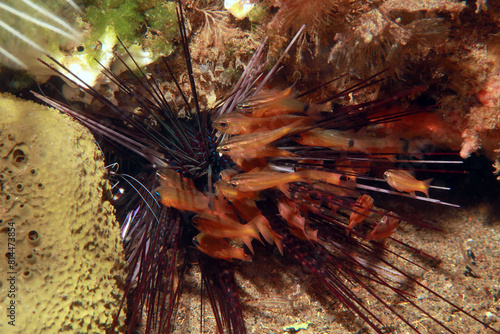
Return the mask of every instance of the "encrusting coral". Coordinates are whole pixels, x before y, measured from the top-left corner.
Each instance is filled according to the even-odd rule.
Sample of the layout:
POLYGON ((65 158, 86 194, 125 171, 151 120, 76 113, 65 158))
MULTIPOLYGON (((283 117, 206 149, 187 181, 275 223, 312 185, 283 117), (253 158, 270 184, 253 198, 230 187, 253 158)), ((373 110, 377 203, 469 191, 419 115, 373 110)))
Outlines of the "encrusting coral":
POLYGON ((56 110, 4 94, 0 96, 0 214, 0 244, 4 255, 0 263, 0 312, 3 318, 0 324, 0 333, 104 333, 111 325, 123 292, 119 284, 125 271, 118 223, 114 217, 114 210, 109 201, 103 200, 109 192, 109 185, 106 179, 103 158, 88 130, 56 110), (14 313, 9 308, 14 300, 14 313), (6 322, 14 321, 15 327, 6 322))
MULTIPOLYGON (((288 69, 284 71, 288 82, 293 82, 299 76, 304 87, 320 78, 322 82, 343 74, 348 74, 337 82, 340 87, 353 78, 365 78, 384 70, 391 72, 399 79, 380 89, 379 94, 384 92, 388 86, 400 91, 422 86, 423 96, 419 99, 436 108, 435 120, 431 121, 423 116, 419 123, 428 122, 432 128, 441 128, 448 139, 433 144, 455 150, 461 150, 460 155, 465 159, 477 150, 495 162, 496 174, 500 173, 500 139, 499 94, 500 43, 499 34, 499 3, 492 1, 471 2, 451 0, 409 1, 404 2, 389 0, 371 2, 351 0, 338 1, 314 0, 303 2, 292 0, 267 0, 277 12, 267 24, 268 32, 272 36, 274 53, 279 53, 282 47, 280 40, 287 33, 297 31, 302 24, 306 24, 306 35, 299 43, 300 56, 287 61, 288 69), (330 10, 323 10, 328 2, 330 10)), ((356 100, 365 96, 350 97, 356 100)))

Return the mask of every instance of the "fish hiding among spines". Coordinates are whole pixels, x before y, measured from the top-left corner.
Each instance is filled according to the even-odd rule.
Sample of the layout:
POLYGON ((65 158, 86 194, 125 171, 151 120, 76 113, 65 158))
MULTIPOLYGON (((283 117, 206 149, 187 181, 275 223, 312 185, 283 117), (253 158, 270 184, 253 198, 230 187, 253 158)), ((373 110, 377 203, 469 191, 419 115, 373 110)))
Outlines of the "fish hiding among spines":
MULTIPOLYGON (((236 106, 235 111, 225 113, 217 117, 211 125, 225 135, 217 148, 218 152, 229 157, 241 170, 223 170, 219 181, 215 183, 216 195, 213 199, 215 207, 224 200, 237 210, 233 215, 245 221, 240 233, 254 227, 269 242, 280 246, 281 242, 256 204, 267 197, 267 191, 274 191, 278 199, 277 206, 281 216, 288 224, 293 234, 301 239, 321 243, 318 231, 309 227, 308 218, 300 213, 309 210, 316 214, 322 212, 323 205, 331 209, 333 213, 347 209, 349 217, 345 229, 348 235, 359 224, 366 220, 373 226, 371 232, 365 236, 366 240, 381 241, 391 236, 400 221, 392 215, 385 215, 378 224, 372 223, 372 213, 377 211, 372 197, 357 191, 357 177, 370 172, 372 162, 383 160, 395 161, 397 155, 405 154, 420 155, 421 140, 403 139, 392 135, 370 134, 364 130, 355 133, 350 130, 338 130, 327 125, 349 128, 353 126, 342 109, 334 111, 329 103, 311 104, 300 101, 292 95, 292 88, 281 91, 263 92, 245 99, 236 106), (296 203, 299 197, 308 204, 299 210, 296 203), (253 217, 261 217, 260 223, 250 223, 253 217), (290 167, 280 168, 281 163, 290 167), (330 154, 323 149, 332 150, 330 154), (365 156, 365 160, 357 158, 365 156), (327 166, 325 161, 331 161, 327 166)), ((384 175, 389 185, 398 190, 412 193, 419 190, 427 195, 429 181, 418 181, 404 171, 388 170, 384 175)), ((355 127, 371 125, 369 116, 355 121, 355 127)), ((205 211, 194 208, 190 210, 208 215, 209 208, 205 203, 205 211)), ((354 114, 365 115, 362 105, 354 114)), ((200 230, 206 234, 207 227, 200 225, 200 230)), ((383 117, 377 117, 377 121, 383 121, 383 117)), ((168 199, 162 199, 162 203, 167 203, 168 199)), ((394 116, 388 112, 388 119, 394 116)), ((200 218, 194 218, 199 225, 200 218)), ((250 239, 258 239, 253 234, 250 239)), ((356 106, 347 112, 352 113, 356 106)))
POLYGON ((400 219, 397 215, 391 212, 382 217, 382 218, 368 235, 365 240, 369 241, 373 240, 380 241, 386 239, 390 237, 400 223, 400 219))
POLYGON ((218 130, 227 134, 235 135, 248 134, 256 132, 264 132, 285 126, 296 122, 302 120, 303 124, 310 125, 314 124, 316 118, 312 117, 289 114, 266 117, 249 117, 237 111, 222 115, 213 121, 212 126, 218 130))
POLYGON ((248 98, 241 102, 236 106, 237 110, 248 117, 255 118, 278 116, 297 113, 313 115, 323 111, 329 111, 330 106, 328 103, 322 104, 314 104, 302 102, 294 97, 292 93, 292 89, 291 87, 281 91, 262 93, 258 94, 252 97, 248 98))
POLYGON ((304 127, 302 119, 295 122, 294 123, 265 132, 253 133, 246 134, 230 138, 217 147, 217 152, 234 157, 257 158, 269 156, 273 156, 274 153, 272 143, 291 133, 297 132, 304 127))
MULTIPOLYGON (((303 215, 304 209, 297 206, 297 195, 308 203, 305 208, 315 214, 321 213, 323 204, 335 213, 340 210, 348 209, 349 215, 346 228, 347 235, 359 224, 366 220, 372 221, 370 214, 375 211, 373 198, 357 191, 357 177, 369 171, 370 164, 348 159, 347 152, 358 152, 368 157, 378 154, 377 158, 393 159, 398 154, 408 153, 409 141, 391 137, 379 137, 319 127, 337 116, 328 104, 314 107, 322 112, 309 115, 304 103, 293 98, 290 88, 282 92, 262 93, 245 100, 236 107, 237 111, 223 114, 213 121, 214 127, 230 136, 220 141, 217 147, 218 152, 231 158, 241 170, 222 169, 219 180, 214 184, 215 194, 210 194, 199 191, 191 180, 168 168, 158 172, 157 178, 161 185, 156 191, 159 200, 163 205, 196 214, 192 220, 200 233, 195 239, 197 248, 208 255, 226 260, 237 259, 249 260, 240 245, 245 244, 253 254, 252 240, 256 239, 274 244, 283 252, 281 236, 273 230, 268 220, 256 203, 269 197, 268 191, 274 192, 279 213, 297 238, 321 244, 319 232, 311 228, 307 215, 303 215), (314 157, 318 149, 330 149, 332 154, 344 152, 344 157, 330 158, 327 152, 314 157), (280 163, 288 163, 291 167, 279 168, 280 163), (333 161, 325 169, 325 158, 333 161)), ((421 191, 427 194, 427 183, 415 180, 401 171, 389 170, 384 174, 389 184, 398 190, 410 192, 421 191)), ((379 241, 390 237, 399 223, 392 215, 385 215, 372 229, 365 239, 379 241)))
MULTIPOLYGON (((227 243, 226 239, 231 239, 236 242, 243 242, 253 253, 253 248, 251 243, 253 239, 261 240, 259 234, 269 243, 275 243, 281 250, 281 238, 270 227, 269 223, 256 206, 252 197, 243 196, 239 199, 235 196, 231 198, 231 205, 224 196, 224 191, 218 191, 219 196, 212 196, 212 206, 209 197, 196 189, 192 181, 171 170, 163 170, 158 173, 158 179, 162 185, 155 190, 156 195, 162 205, 198 214, 192 218, 193 223, 201 233, 195 239, 197 248, 210 256, 227 260, 234 258, 250 260, 241 247, 231 245, 227 243), (239 222, 240 217, 246 221, 245 225, 239 222)), ((223 171, 223 176, 230 177, 231 170, 223 171)), ((250 191, 258 192, 263 189, 253 187, 250 191)), ((221 180, 216 185, 217 189, 225 181, 221 180)))
POLYGON ((308 146, 317 146, 349 151, 356 151, 369 154, 389 152, 393 154, 409 154, 407 153, 417 154, 420 152, 418 142, 412 142, 395 137, 388 136, 382 137, 377 137, 364 134, 353 133, 349 132, 329 129, 329 130, 317 128, 301 133, 295 140, 297 143, 308 146))
POLYGON ((234 259, 238 259, 246 261, 251 261, 251 257, 245 253, 242 248, 232 246, 225 240, 221 238, 214 237, 204 233, 200 233, 192 240, 197 248, 208 255, 213 257, 230 261, 234 259))
POLYGON ((346 227, 346 232, 348 232, 354 228, 354 227, 360 223, 366 218, 368 218, 369 215, 374 203, 374 201, 372 197, 366 194, 362 194, 353 205, 353 209, 350 214, 349 219, 349 224, 347 228, 346 227))
POLYGON ((402 170, 391 170, 384 171, 384 177, 389 185, 395 189, 399 191, 406 192, 415 195, 415 192, 418 191, 424 193, 429 198, 428 190, 430 185, 433 179, 429 179, 421 181, 414 178, 411 174, 406 171, 402 170))

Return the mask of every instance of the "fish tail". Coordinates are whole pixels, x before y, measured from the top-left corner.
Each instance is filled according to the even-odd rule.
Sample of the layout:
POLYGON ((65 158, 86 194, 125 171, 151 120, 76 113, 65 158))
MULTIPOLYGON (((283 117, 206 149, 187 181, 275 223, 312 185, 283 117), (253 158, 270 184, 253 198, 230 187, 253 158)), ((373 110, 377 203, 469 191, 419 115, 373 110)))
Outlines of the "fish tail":
POLYGON ((279 185, 276 188, 284 194, 287 198, 291 198, 290 190, 289 189, 289 185, 286 183, 279 185))
POLYGON ((252 237, 246 236, 242 236, 244 237, 240 237, 241 241, 243 241, 247 247, 251 252, 253 254, 254 254, 254 250, 252 244, 252 237))
POLYGON ((308 230, 307 232, 306 230, 306 235, 309 241, 314 242, 319 242, 320 240, 318 238, 318 230, 308 230))
POLYGON ((262 242, 260 235, 259 222, 260 221, 263 219, 263 216, 257 216, 254 218, 244 226, 248 227, 252 232, 248 237, 252 239, 256 239, 261 242, 262 242))
POLYGON ((256 224, 257 227, 260 232, 266 241, 270 244, 274 242, 282 255, 283 255, 282 237, 280 235, 273 231, 269 223, 265 217, 263 216, 258 216, 253 219, 252 220, 249 224, 251 223, 256 224))
POLYGON ((431 183, 433 180, 433 178, 432 178, 425 180, 421 181, 422 183, 423 188, 422 191, 427 197, 429 197, 428 190, 429 192, 429 187, 431 183))
POLYGON ((272 231, 269 225, 269 223, 265 217, 261 215, 258 215, 247 224, 253 224, 268 243, 272 243, 273 241, 272 231))
POLYGON ((282 256, 284 255, 282 241, 283 237, 278 234, 277 233, 273 231, 273 238, 274 242, 276 245, 282 256))

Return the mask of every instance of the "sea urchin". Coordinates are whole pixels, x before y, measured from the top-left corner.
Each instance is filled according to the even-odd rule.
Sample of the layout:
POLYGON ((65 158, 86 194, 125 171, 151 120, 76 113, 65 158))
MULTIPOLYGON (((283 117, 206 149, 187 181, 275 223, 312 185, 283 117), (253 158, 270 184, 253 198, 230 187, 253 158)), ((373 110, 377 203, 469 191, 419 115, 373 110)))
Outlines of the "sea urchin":
MULTIPOLYGON (((398 302, 431 319, 440 331, 455 333, 454 325, 445 323, 420 306, 409 286, 423 290, 479 323, 492 332, 496 331, 471 313, 440 296, 413 277, 399 263, 419 265, 404 258, 384 242, 392 233, 401 221, 423 225, 429 223, 376 207, 370 194, 385 192, 444 204, 412 193, 419 190, 427 195, 428 183, 421 183, 405 172, 397 172, 401 161, 419 160, 423 164, 429 140, 405 137, 401 134, 375 133, 374 128, 412 115, 421 110, 397 107, 399 99, 418 92, 418 89, 359 104, 341 106, 336 100, 382 81, 376 75, 322 101, 314 102, 304 100, 313 90, 297 96, 292 89, 266 89, 276 72, 279 62, 265 75, 263 60, 265 41, 256 51, 234 88, 216 108, 206 111, 199 104, 182 7, 178 6, 178 15, 181 39, 190 87, 189 95, 183 91, 166 59, 163 64, 177 90, 185 112, 182 116, 177 101, 167 101, 157 80, 141 72, 133 77, 131 83, 105 70, 107 76, 133 104, 132 109, 118 106, 70 73, 60 74, 75 83, 103 105, 108 115, 104 123, 100 114, 89 110, 78 112, 69 106, 38 94, 39 98, 78 119, 97 134, 129 151, 129 158, 136 166, 134 176, 110 170, 110 176, 125 180, 136 191, 122 197, 116 204, 123 212, 122 236, 129 267, 127 292, 128 334, 140 327, 144 333, 170 333, 176 328, 175 318, 183 315, 176 309, 183 292, 189 287, 187 271, 197 262, 201 278, 202 302, 207 296, 211 305, 217 329, 219 333, 247 333, 235 277, 235 262, 251 261, 254 248, 262 243, 267 251, 275 244, 286 261, 293 261, 312 277, 313 284, 320 285, 376 333, 387 333, 387 322, 397 318, 405 330, 422 333, 415 323, 402 314, 398 302), (400 193, 373 185, 383 173, 400 193), (373 311, 372 302, 382 305, 387 315, 373 311)), ((405 249, 428 259, 433 258, 401 242, 405 249)))

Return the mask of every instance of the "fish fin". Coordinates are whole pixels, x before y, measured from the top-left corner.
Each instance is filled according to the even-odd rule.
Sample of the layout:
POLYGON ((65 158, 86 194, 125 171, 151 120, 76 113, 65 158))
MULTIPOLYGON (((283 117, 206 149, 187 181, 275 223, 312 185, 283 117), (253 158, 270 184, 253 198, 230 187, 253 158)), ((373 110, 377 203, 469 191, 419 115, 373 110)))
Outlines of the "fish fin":
POLYGON ((263 216, 257 216, 250 222, 249 223, 255 224, 262 235, 266 241, 270 244, 275 243, 279 250, 282 255, 283 255, 283 247, 281 241, 283 239, 280 235, 273 231, 269 223, 265 217, 263 216))
POLYGON ((262 149, 266 151, 265 152, 266 156, 285 157, 297 157, 298 155, 283 149, 280 149, 275 147, 270 144, 269 145, 263 146, 262 149))
POLYGON ((429 187, 430 185, 433 180, 433 178, 429 178, 431 179, 424 180, 423 179, 422 184, 424 187, 423 191, 422 189, 421 191, 429 198, 429 193, 428 195, 429 187))
POLYGON ((248 172, 252 170, 252 169, 265 167, 267 164, 266 160, 263 158, 244 158, 238 157, 240 158, 235 158, 231 157, 234 162, 245 172, 248 172))
POLYGON ((281 255, 283 256, 283 246, 281 240, 282 242, 283 237, 282 237, 278 234, 274 232, 273 233, 273 238, 274 242, 279 250, 281 255))
POLYGON ((252 257, 247 254, 244 253, 241 259, 241 260, 249 262, 252 262, 252 257))
POLYGON ((268 221, 267 220, 264 216, 258 215, 260 216, 257 216, 248 223, 249 224, 253 224, 256 226, 260 233, 268 243, 272 243, 273 241, 272 229, 271 228, 268 221))
POLYGON ((358 135, 364 136, 368 136, 369 135, 366 128, 365 127, 360 129, 357 131, 351 130, 347 130, 344 132, 349 132, 354 133, 358 135))
POLYGON ((260 167, 255 167, 253 168, 249 171, 246 173, 257 173, 262 171, 264 169, 260 167))
POLYGON ((243 236, 245 237, 240 237, 240 238, 245 244, 251 252, 253 254, 254 254, 254 250, 252 244, 252 238, 247 236, 243 236))
POLYGON ((275 187, 282 192, 287 198, 291 198, 291 195, 289 189, 289 184, 285 183, 277 186, 275 187))
POLYGON ((377 157, 385 158, 389 160, 390 162, 394 162, 398 161, 396 159, 396 155, 392 154, 388 154, 386 155, 380 155, 377 157))
POLYGON ((253 231, 252 235, 248 236, 251 239, 249 240, 256 239, 261 242, 262 242, 261 238, 259 233, 260 233, 259 227, 257 223, 256 224, 256 220, 261 219, 263 219, 257 216, 248 223, 244 225, 246 226, 253 229, 253 231))
POLYGON ((347 234, 349 234, 352 229, 353 231, 353 228, 360 222, 356 222, 355 220, 350 220, 349 224, 346 229, 347 234))
POLYGON ((222 255, 218 257, 220 258, 232 262, 232 259, 240 259, 240 260, 252 262, 252 257, 245 253, 243 248, 237 247, 232 247, 229 253, 230 254, 220 254, 222 255))
POLYGON ((319 242, 318 235, 317 237, 318 231, 319 230, 308 230, 307 229, 306 234, 308 238, 311 242, 319 242))

